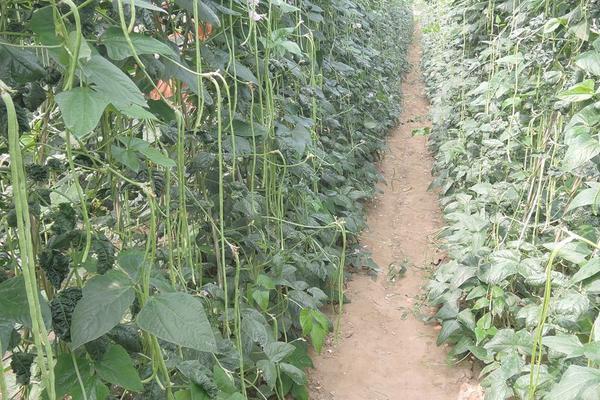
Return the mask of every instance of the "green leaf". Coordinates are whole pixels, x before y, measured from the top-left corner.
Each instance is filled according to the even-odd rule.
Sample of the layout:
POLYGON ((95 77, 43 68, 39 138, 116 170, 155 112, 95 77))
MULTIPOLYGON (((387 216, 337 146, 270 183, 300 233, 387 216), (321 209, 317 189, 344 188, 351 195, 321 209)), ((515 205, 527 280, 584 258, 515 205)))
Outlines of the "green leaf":
POLYGON ((579 269, 571 278, 571 283, 574 284, 578 283, 595 275, 600 272, 600 257, 595 257, 590 260, 579 269))
POLYGON ((215 383, 220 390, 226 394, 232 394, 237 392, 237 387, 236 389, 235 383, 232 376, 227 372, 216 362, 213 368, 213 375, 215 383))
POLYGON ((594 80, 588 79, 578 83, 567 90, 563 91, 558 94, 558 98, 564 101, 571 102, 569 103, 584 101, 589 99, 594 96, 594 88, 595 84, 594 80))
MULTIPOLYGON (((120 137, 119 139, 126 147, 127 151, 138 152, 144 156, 149 160, 161 166, 168 168, 175 167, 176 165, 175 161, 166 156, 158 149, 151 147, 150 143, 145 141, 145 140, 133 137, 120 137)), ((135 166, 135 164, 132 157, 128 155, 126 159, 123 160, 123 163, 131 167, 135 166), (124 163, 126 162, 131 164, 129 165, 124 163)))
POLYGON ((176 166, 176 162, 172 159, 163 154, 161 151, 155 148, 149 146, 138 150, 146 157, 146 158, 156 164, 167 168, 171 168, 176 166))
POLYGON ((80 385, 75 366, 73 362, 72 355, 68 353, 62 353, 58 358, 55 366, 56 386, 56 399, 63 399, 67 394, 71 400, 80 400, 84 398, 81 386, 84 388, 87 400, 103 400, 107 399, 110 393, 106 385, 101 382, 97 377, 92 374, 92 367, 89 361, 82 357, 76 357, 77 369, 81 378, 82 385, 80 385))
POLYGON ((590 188, 585 189, 578 193, 569 205, 566 211, 570 211, 576 208, 582 207, 584 206, 593 205, 593 210, 597 211, 600 200, 600 183, 594 182, 589 182, 588 184, 590 188))
POLYGON ((217 353, 216 339, 205 313, 203 304, 199 299, 187 293, 176 292, 156 295, 150 298, 139 313, 136 320, 138 327, 162 339, 175 344, 205 352, 217 353))
POLYGON ((275 364, 270 360, 259 360, 256 365, 261 372, 263 377, 269 388, 272 390, 275 386, 277 378, 277 372, 275 364))
POLYGON ((297 43, 288 40, 284 40, 284 41, 279 42, 279 45, 286 50, 291 53, 300 56, 302 56, 302 52, 300 48, 297 43))
MULTIPOLYGON (((24 280, 22 276, 17 276, 0 283, 0 318, 4 323, 8 322, 20 324, 32 329, 32 322, 29 312, 29 308, 24 280)), ((51 314, 50 309, 44 297, 40 295, 38 296, 44 321, 47 328, 51 327, 51 314)), ((5 347, 8 343, 3 343, 1 344, 5 347)))
POLYGON ((563 170, 570 172, 587 162, 600 153, 600 143, 597 138, 593 138, 590 134, 584 133, 579 135, 578 135, 570 142, 562 163, 563 170))
POLYGON ((143 0, 129 0, 129 2, 134 2, 135 7, 137 7, 154 11, 162 12, 163 13, 167 13, 167 11, 160 7, 153 4, 149 1, 143 0))
POLYGON ((520 256, 518 252, 514 250, 499 250, 494 252, 490 256, 490 264, 489 269, 485 270, 482 277, 483 281, 490 284, 498 284, 510 276, 516 274, 520 263, 520 256))
POLYGON ((264 353, 272 362, 277 363, 284 359, 288 355, 292 353, 295 349, 294 345, 284 342, 273 342, 267 344, 264 348, 264 353))
POLYGON ((584 367, 575 365, 571 365, 563 375, 559 383, 554 386, 550 392, 545 398, 545 400, 571 400, 582 399, 584 393, 592 393, 600 391, 600 370, 592 368, 584 367))
POLYGON ((461 326, 459 322, 455 319, 449 319, 451 320, 446 320, 442 322, 442 327, 436 341, 437 345, 441 345, 443 343, 453 334, 461 330, 461 326))
MULTIPOLYGON (((126 38, 121 28, 114 26, 108 28, 101 37, 101 43, 106 46, 108 55, 112 60, 122 60, 133 55, 126 38)), ((152 37, 139 33, 130 33, 129 37, 137 54, 158 54, 173 58, 176 58, 177 56, 172 48, 166 44, 152 37)))
POLYGON ((61 43, 61 39, 56 36, 52 6, 47 6, 35 10, 32 15, 29 24, 30 29, 35 33, 42 44, 49 45, 55 45, 61 43))
POLYGON ((280 363, 279 366, 282 372, 291 378, 296 384, 301 385, 306 384, 306 375, 302 370, 291 364, 285 363, 280 363))
POLYGON ((557 253, 557 256, 575 264, 583 264, 587 262, 587 257, 591 254, 591 250, 587 246, 587 245, 581 242, 570 242, 560 246, 560 243, 547 243, 543 245, 547 250, 553 251, 555 248, 560 247, 557 253))
POLYGON ((554 32, 557 29, 562 25, 564 25, 566 22, 564 18, 551 18, 545 23, 543 31, 546 34, 554 32))
MULTIPOLYGON (((201 21, 208 22, 216 26, 220 26, 220 22, 219 18, 212 8, 203 2, 198 0, 198 14, 201 21)), ((193 16, 193 9, 194 9, 192 0, 175 0, 175 3, 182 8, 188 11, 193 16)))
POLYGON ((252 297, 262 310, 265 311, 267 310, 269 303, 269 291, 263 290, 254 290, 252 293, 252 297))
POLYGON ((303 124, 298 123, 291 131, 286 126, 282 126, 277 129, 277 136, 281 141, 283 145, 295 151, 299 155, 303 155, 305 151, 307 146, 312 143, 312 136, 311 131, 302 125, 303 124))
POLYGON ((146 258, 145 252, 143 250, 135 249, 127 249, 120 252, 117 257, 117 261, 120 267, 130 276, 132 280, 136 281, 140 271, 146 258))
POLYGON ((40 64, 36 55, 33 51, 0 44, 0 79, 9 85, 24 84, 28 82, 36 81, 45 75, 45 70, 40 64))
POLYGON ((299 11, 301 10, 299 8, 288 3, 284 0, 273 0, 272 3, 278 7, 282 13, 289 13, 299 11))
POLYGON ((319 354, 321 351, 326 337, 329 331, 329 321, 325 315, 316 309, 304 308, 300 314, 300 322, 304 335, 309 335, 314 348, 319 354))
POLYGON ((130 77, 109 61, 98 54, 94 54, 88 62, 83 64, 82 69, 85 76, 89 82, 95 84, 95 90, 101 94, 112 104, 118 109, 122 106, 127 106, 134 104, 144 107, 148 106, 144 97, 140 90, 131 79, 130 77))
POLYGON ((80 139, 90 132, 95 129, 106 107, 109 103, 105 96, 87 87, 79 87, 68 91, 59 93, 56 97, 56 101, 60 109, 67 128, 72 132, 74 136, 80 139))
POLYGON ((252 71, 247 67, 237 60, 234 61, 235 65, 235 71, 231 67, 231 73, 235 73, 236 77, 247 82, 251 82, 257 85, 258 85, 258 80, 252 71))
POLYGON ((600 362, 600 342, 590 342, 583 345, 583 350, 585 357, 586 357, 590 360, 596 363, 600 362))
POLYGON ((500 329, 489 342, 484 345, 484 348, 489 351, 502 352, 518 351, 523 354, 530 354, 533 342, 531 334, 525 330, 515 332, 513 329, 500 329))
POLYGON ((547 336, 542 338, 542 343, 552 350, 565 354, 567 359, 569 358, 582 356, 584 351, 583 346, 579 339, 574 335, 565 335, 563 336, 547 336))
POLYGON ((592 50, 593 51, 588 51, 581 54, 577 57, 575 63, 578 67, 582 69, 588 73, 596 76, 600 76, 600 52, 592 50))
POLYGON ((134 297, 133 284, 124 273, 113 270, 103 275, 96 276, 89 280, 83 289, 83 297, 77 304, 73 313, 71 326, 72 348, 74 349, 103 335, 109 331, 119 323, 128 307, 133 303, 134 297))
POLYGON ((0 350, 0 354, 5 354, 6 351, 9 350, 9 344, 14 328, 15 324, 11 321, 0 319, 0 339, 1 343, 0 350))
POLYGON ((131 358, 125 349, 118 345, 111 345, 98 363, 95 364, 95 368, 100 378, 107 382, 135 392, 139 392, 143 390, 143 385, 137 371, 134 366, 131 358))
POLYGON ((251 124, 245 121, 237 119, 234 119, 232 124, 233 130, 236 136, 244 137, 261 136, 265 136, 267 133, 267 129, 260 124, 255 122, 251 124))
POLYGON ((138 173, 141 167, 138 156, 138 152, 134 150, 122 147, 111 145, 111 153, 115 160, 126 167, 135 172, 138 173))

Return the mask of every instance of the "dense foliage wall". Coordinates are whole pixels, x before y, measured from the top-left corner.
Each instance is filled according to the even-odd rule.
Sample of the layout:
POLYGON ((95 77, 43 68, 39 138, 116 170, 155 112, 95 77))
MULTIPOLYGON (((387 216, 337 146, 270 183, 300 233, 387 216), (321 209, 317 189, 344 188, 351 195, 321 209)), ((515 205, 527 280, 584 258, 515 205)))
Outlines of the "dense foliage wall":
POLYGON ((307 398, 305 369, 311 365, 306 338, 318 352, 333 324, 318 309, 327 303, 342 308, 344 266, 369 267, 369 256, 355 251, 356 236, 363 226, 362 201, 372 195, 378 176, 374 163, 399 112, 399 81, 406 68, 405 53, 412 31, 410 11, 402 1, 330 0, 170 0, 82 0, 45 1, 9 0, 0 3, 0 217, 0 351, 12 373, 0 375, 0 398, 15 394, 22 398, 71 399, 228 399, 307 398))
POLYGON ((435 153, 436 186, 440 191, 447 226, 443 234, 450 259, 437 270, 430 285, 429 299, 440 307, 437 317, 443 326, 437 342, 454 343, 453 354, 457 359, 471 355, 485 364, 482 373, 487 399, 598 399, 600 395, 600 273, 598 205, 600 201, 599 140, 600 106, 597 87, 600 76, 599 2, 595 1, 543 0, 478 1, 431 2, 426 26, 424 67, 435 120, 430 142, 435 153))

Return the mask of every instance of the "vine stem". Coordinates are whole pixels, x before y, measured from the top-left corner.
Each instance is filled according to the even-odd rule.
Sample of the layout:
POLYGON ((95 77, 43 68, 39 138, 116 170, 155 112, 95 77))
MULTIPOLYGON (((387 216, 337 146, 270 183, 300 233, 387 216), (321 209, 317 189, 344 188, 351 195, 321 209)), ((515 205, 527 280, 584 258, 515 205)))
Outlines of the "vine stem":
POLYGON ((53 362, 53 353, 42 315, 36 276, 31 227, 31 218, 29 209, 25 175, 20 145, 18 122, 15 107, 10 94, 11 89, 0 79, 0 96, 5 104, 8 118, 8 132, 11 176, 17 221, 17 232, 23 276, 32 324, 32 331, 35 345, 38 350, 37 355, 37 362, 40 369, 49 400, 56 400, 55 381, 53 362))

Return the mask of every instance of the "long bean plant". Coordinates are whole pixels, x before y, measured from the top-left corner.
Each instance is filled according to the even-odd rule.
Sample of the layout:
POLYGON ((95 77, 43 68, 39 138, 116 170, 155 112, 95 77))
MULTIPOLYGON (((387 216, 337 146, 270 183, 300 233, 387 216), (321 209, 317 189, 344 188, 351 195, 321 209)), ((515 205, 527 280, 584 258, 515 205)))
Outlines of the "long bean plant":
POLYGON ((400 110, 399 82, 406 67, 405 54, 412 33, 411 12, 403 0, 6 0, 0 2, 0 355, 0 399, 265 399, 308 399, 306 368, 310 367, 309 345, 319 352, 334 325, 321 310, 328 303, 336 313, 343 307, 346 266, 372 268, 372 261, 357 247, 357 235, 364 226, 363 202, 372 195, 379 176, 375 164, 400 110))
POLYGON ((600 220, 597 213, 600 202, 600 98, 597 91, 600 80, 600 3, 596 0, 431 1, 424 26, 425 50, 424 65, 434 124, 430 140, 435 155, 435 186, 440 192, 447 227, 441 233, 449 258, 435 273, 429 287, 429 300, 440 307, 436 317, 443 325, 437 342, 454 344, 452 354, 456 360, 472 357, 482 364, 481 376, 487 399, 527 399, 568 400, 600 398, 600 220))

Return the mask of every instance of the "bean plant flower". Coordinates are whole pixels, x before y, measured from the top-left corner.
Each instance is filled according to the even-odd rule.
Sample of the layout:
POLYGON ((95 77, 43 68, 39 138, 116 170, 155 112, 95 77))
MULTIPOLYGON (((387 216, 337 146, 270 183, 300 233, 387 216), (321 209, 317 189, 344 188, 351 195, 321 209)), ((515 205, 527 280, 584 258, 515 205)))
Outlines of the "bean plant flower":
POLYGON ((249 12, 249 16, 253 21, 257 22, 263 19, 266 15, 267 14, 260 14, 258 13, 254 10, 250 10, 249 12))

